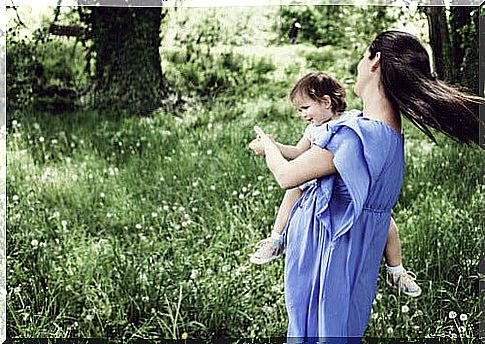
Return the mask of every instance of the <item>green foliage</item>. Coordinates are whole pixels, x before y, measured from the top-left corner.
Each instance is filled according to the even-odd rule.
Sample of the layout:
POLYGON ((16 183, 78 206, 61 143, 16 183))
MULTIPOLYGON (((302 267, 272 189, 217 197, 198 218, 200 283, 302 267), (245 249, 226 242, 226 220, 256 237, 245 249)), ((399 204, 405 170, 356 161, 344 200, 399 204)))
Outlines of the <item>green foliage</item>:
POLYGON ((83 48, 75 41, 45 36, 44 27, 34 32, 33 38, 19 37, 14 28, 7 35, 7 93, 9 110, 14 117, 16 111, 28 109, 33 106, 38 110, 42 110, 54 112, 70 111, 82 105, 81 95, 85 93, 89 80, 84 70, 85 61, 83 48))
POLYGON ((235 95, 239 95, 255 85, 267 83, 271 73, 276 69, 270 59, 243 56, 235 53, 231 50, 217 52, 211 51, 211 44, 196 44, 188 41, 185 50, 179 51, 165 51, 164 55, 168 63, 165 68, 167 80, 171 83, 178 93, 186 97, 198 96, 207 99, 223 95, 227 99, 235 95))
POLYGON ((331 45, 353 50, 363 50, 371 37, 391 26, 396 20, 396 15, 394 9, 381 6, 368 6, 364 7, 354 6, 330 5, 322 5, 320 6, 282 6, 280 12, 281 19, 280 36, 282 41, 288 41, 288 34, 293 18, 296 18, 302 26, 299 33, 298 41, 308 42, 318 47, 321 46, 331 45))

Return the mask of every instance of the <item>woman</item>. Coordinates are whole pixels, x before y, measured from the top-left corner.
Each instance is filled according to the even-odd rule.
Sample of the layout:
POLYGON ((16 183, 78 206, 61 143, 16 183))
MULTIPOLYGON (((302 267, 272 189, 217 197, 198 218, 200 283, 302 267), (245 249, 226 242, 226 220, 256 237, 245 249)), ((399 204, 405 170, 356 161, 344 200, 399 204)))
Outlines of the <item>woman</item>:
POLYGON ((431 138, 430 126, 464 143, 479 142, 478 106, 483 103, 483 99, 465 94, 436 80, 431 71, 428 53, 415 36, 397 31, 387 31, 378 35, 359 62, 355 92, 363 102, 363 113, 357 116, 345 116, 328 124, 328 134, 312 148, 294 160, 286 161, 270 137, 258 127, 254 127, 263 144, 266 163, 281 187, 291 188, 318 177, 318 182, 306 190, 292 210, 286 229, 285 291, 289 323, 287 337, 361 337, 366 329, 377 284, 377 275, 391 219, 391 210, 398 198, 403 177, 404 165, 403 138, 401 134, 401 113, 431 138))

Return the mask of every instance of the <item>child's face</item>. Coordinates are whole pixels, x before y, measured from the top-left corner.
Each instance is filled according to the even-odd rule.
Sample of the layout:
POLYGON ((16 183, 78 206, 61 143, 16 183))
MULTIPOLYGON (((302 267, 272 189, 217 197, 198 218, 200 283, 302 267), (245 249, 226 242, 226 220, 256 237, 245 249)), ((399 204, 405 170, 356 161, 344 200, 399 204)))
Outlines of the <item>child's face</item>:
POLYGON ((336 114, 332 110, 330 97, 325 95, 322 101, 316 101, 304 94, 300 94, 295 97, 293 102, 298 112, 305 120, 309 122, 315 126, 319 126, 323 124, 336 117, 336 114))

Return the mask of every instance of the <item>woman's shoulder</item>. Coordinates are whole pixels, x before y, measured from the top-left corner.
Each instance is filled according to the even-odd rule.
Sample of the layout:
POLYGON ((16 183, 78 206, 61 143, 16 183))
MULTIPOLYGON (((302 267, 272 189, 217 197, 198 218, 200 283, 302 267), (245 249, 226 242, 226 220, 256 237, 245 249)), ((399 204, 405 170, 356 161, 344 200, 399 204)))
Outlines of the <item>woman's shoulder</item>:
POLYGON ((344 112, 334 123, 330 124, 331 130, 335 133, 340 130, 344 128, 350 129, 355 132, 359 134, 359 133, 365 136, 371 135, 386 136, 393 136, 400 139, 402 138, 402 135, 397 132, 391 127, 387 124, 381 121, 376 120, 363 116, 362 111, 354 109, 349 111, 344 112))

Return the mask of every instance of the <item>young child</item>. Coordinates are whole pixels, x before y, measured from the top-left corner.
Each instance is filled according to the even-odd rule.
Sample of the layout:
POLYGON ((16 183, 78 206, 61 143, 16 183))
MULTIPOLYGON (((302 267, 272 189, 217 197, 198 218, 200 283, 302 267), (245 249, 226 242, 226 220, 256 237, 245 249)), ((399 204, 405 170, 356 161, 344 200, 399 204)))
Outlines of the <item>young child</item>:
MULTIPOLYGON (((309 73, 297 82, 290 94, 290 99, 302 117, 309 123, 304 132, 303 136, 295 146, 287 145, 275 142, 283 156, 289 160, 294 159, 307 150, 323 135, 327 129, 326 123, 342 116, 354 116, 361 113, 357 110, 344 112, 346 107, 345 90, 339 82, 324 73, 309 73)), ((286 191, 276 217, 271 236, 258 243, 259 247, 256 252, 250 255, 250 261, 255 264, 265 264, 282 256, 284 249, 282 243, 282 235, 292 208, 307 187, 316 181, 312 180, 300 186, 286 191)), ((416 284, 414 274, 405 270, 401 263, 401 253, 400 242, 395 222, 392 218, 384 254, 386 261, 386 283, 409 296, 418 297, 421 293, 421 288, 416 284)), ((257 137, 249 146, 257 155, 264 156, 264 148, 257 137)))

